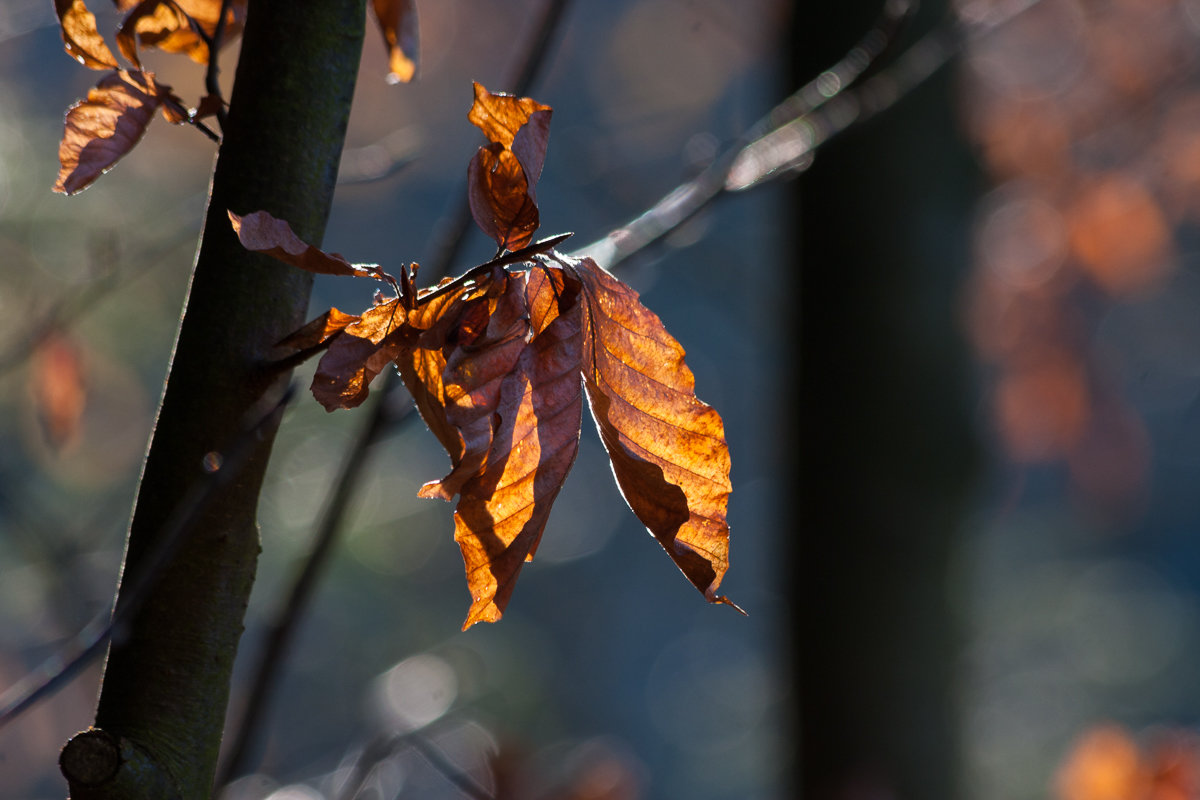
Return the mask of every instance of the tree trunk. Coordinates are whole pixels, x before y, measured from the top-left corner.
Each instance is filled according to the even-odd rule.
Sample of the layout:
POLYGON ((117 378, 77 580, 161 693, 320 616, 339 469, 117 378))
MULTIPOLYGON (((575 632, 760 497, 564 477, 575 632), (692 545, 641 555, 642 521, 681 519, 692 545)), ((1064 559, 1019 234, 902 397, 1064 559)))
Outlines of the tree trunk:
POLYGON ((248 440, 245 426, 278 397, 288 375, 265 371, 273 343, 304 322, 311 276, 239 247, 226 211, 242 214, 261 209, 288 220, 301 238, 319 245, 331 202, 364 36, 365 0, 322 0, 298 5, 284 0, 251 0, 224 136, 216 164, 205 225, 167 383, 131 522, 117 607, 118 615, 153 563, 162 538, 204 475, 232 446, 250 446, 245 463, 202 508, 197 523, 188 526, 174 553, 115 636, 108 656, 94 730, 70 741, 61 760, 74 800, 170 798, 200 800, 209 796, 218 755, 233 662, 255 573, 259 542, 254 514, 276 426, 268 423, 248 440))
MULTIPOLYGON (((967 227, 974 173, 955 131, 952 69, 945 68, 892 108, 820 150, 811 169, 798 181, 801 320, 800 425, 799 429, 801 520, 794 587, 796 661, 799 672, 801 786, 809 800, 880 797, 950 800, 955 799, 958 752, 954 702, 957 635, 948 584, 949 559, 963 520, 976 454, 972 436, 966 353, 957 318, 958 288, 968 262, 967 227)), ((796 79, 806 81, 834 62, 870 27, 883 2, 801 4, 796 17, 796 79)), ((929 2, 898 50, 945 15, 945 2, 929 2)))

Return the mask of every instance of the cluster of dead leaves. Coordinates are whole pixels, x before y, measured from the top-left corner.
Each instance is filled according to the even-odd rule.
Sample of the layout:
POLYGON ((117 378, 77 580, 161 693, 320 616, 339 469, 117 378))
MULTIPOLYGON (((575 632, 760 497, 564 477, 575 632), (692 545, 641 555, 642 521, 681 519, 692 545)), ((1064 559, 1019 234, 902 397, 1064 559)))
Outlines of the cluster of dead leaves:
MULTIPOLYGON (((124 14, 115 36, 117 50, 129 66, 123 67, 98 30, 96 18, 83 0, 54 0, 66 52, 88 68, 107 72, 81 101, 68 108, 59 154, 60 170, 53 190, 70 195, 85 189, 137 145, 158 110, 172 124, 195 124, 222 111, 225 102, 219 95, 207 94, 191 108, 142 64, 141 51, 149 49, 185 55, 202 66, 211 64, 213 44, 223 45, 238 37, 245 19, 247 0, 132 0, 113 0, 118 11, 124 14)), ((414 0, 373 0, 372 7, 389 52, 389 81, 410 81, 416 73, 417 19, 414 0)))
POLYGON ((730 461, 720 414, 697 399, 683 349, 634 291, 589 259, 572 259, 552 249, 565 235, 529 244, 539 220, 533 189, 544 163, 551 109, 528 99, 492 93, 477 84, 469 119, 489 137, 469 167, 470 205, 477 224, 500 246, 502 256, 419 293, 412 287, 413 264, 396 281, 374 265, 354 264, 302 242, 286 223, 262 211, 230 218, 244 246, 310 272, 382 279, 397 289, 394 298, 377 293, 374 306, 357 315, 331 309, 279 343, 297 351, 324 349, 311 387, 315 397, 328 411, 362 404, 372 380, 392 363, 398 369, 423 418, 450 455, 450 473, 421 487, 420 497, 451 500, 457 495, 455 535, 464 559, 472 603, 463 627, 501 618, 522 565, 534 556, 552 505, 576 457, 585 394, 625 500, 691 582, 712 602, 730 602, 716 593, 728 565, 727 507, 730 461))

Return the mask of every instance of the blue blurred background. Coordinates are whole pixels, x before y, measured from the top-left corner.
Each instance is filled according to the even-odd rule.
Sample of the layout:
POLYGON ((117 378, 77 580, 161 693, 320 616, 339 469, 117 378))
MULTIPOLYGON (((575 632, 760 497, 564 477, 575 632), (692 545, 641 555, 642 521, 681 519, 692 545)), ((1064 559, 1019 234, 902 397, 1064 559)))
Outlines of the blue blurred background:
MULTIPOLYGON (((868 753, 826 797, 1137 800, 1200 797, 1199 698, 1193 667, 1200 655, 1200 539, 1196 225, 1200 214, 1199 8, 1190 0, 968 0, 927 6, 896 44, 900 53, 956 20, 960 58, 922 89, 836 139, 800 179, 724 199, 619 269, 687 350, 700 397, 721 411, 733 457, 732 566, 722 587, 750 616, 706 604, 623 505, 595 432, 586 422, 579 458, 501 623, 458 632, 469 601, 448 505, 415 497, 418 486, 445 473, 446 456, 420 421, 408 424, 375 447, 338 547, 279 681, 252 775, 228 788, 228 800, 337 798, 368 744, 387 734, 420 733, 377 763, 365 790, 385 799, 463 797, 421 750, 427 743, 485 786, 497 770, 522 798, 792 798, 798 759, 845 733, 811 726, 810 709, 855 705, 913 745, 912 780, 889 778, 902 750, 868 753), (925 411, 912 428, 885 412, 841 429, 801 377, 864 382, 862 409, 889 412, 897 385, 925 411), (859 540, 850 520, 897 509, 936 515, 943 540, 929 559, 925 539, 859 540), (806 525, 815 486, 854 491, 858 481, 895 486, 894 505, 843 507, 846 524, 806 525), (901 641, 874 649, 852 606, 865 598, 875 618, 904 620, 901 641), (948 452, 964 454, 942 490, 907 479, 948 452), (847 683, 824 692, 798 664, 847 665, 847 683), (897 435, 913 469, 885 461, 870 445, 897 435), (915 278, 882 299, 869 291, 898 275, 915 278), (846 543, 822 563, 805 542, 846 543), (811 335, 858 329, 875 344, 811 335), (813 245, 842 227, 858 242, 813 245), (837 654, 807 631, 852 642, 837 654), (849 575, 826 600, 810 588, 849 575), (864 366, 868 346, 892 369, 864 366)), ((215 147, 195 132, 156 121, 136 151, 78 198, 51 194, 63 112, 97 77, 65 57, 48 1, 5 0, 0 20, 0 687, 11 686, 110 605, 132 499, 187 281, 215 147), (76 424, 55 428, 49 396, 78 413, 76 424)), ((883 4, 792 4, 779 0, 620 0, 572 4, 532 96, 554 107, 549 153, 538 191, 543 235, 572 230, 579 247, 629 220, 702 168, 789 91, 850 48, 883 4)), ((433 257, 455 205, 479 134, 466 120, 473 80, 503 91, 543 5, 540 0, 421 2, 421 75, 414 85, 388 86, 383 47, 370 29, 326 249, 391 268, 433 257)), ((287 412, 260 507, 263 554, 232 699, 236 718, 251 661, 312 538, 314 522, 364 412, 325 413, 305 395, 287 412)), ((96 666, 0 733, 0 800, 62 797, 57 749, 92 718, 100 668, 96 666)), ((318 279, 311 310, 365 308, 371 289, 347 280, 318 279)), ((185 99, 200 95, 203 77, 193 63, 152 55, 149 65, 185 99)), ((489 242, 475 233, 458 259, 462 270, 490 256, 489 242)), ((115 30, 117 15, 95 0, 102 31, 115 30)))

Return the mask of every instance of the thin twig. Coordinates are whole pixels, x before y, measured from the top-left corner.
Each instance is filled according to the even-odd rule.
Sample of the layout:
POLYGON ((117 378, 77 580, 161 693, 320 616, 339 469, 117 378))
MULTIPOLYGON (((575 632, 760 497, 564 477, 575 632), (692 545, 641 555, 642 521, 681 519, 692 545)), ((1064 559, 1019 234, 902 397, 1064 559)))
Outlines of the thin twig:
POLYGON ((155 539, 157 546, 147 559, 146 567, 138 573, 107 621, 102 616, 95 619, 74 637, 74 646, 48 660, 0 695, 0 728, 40 701, 58 691, 99 654, 110 640, 120 637, 124 624, 139 611, 165 567, 191 532, 218 492, 236 478, 258 445, 261 431, 277 423, 295 393, 295 386, 289 386, 280 399, 267 413, 245 428, 224 454, 217 454, 211 463, 220 465, 210 471, 205 471, 195 479, 155 539))
MULTIPOLYGON (((223 132, 227 123, 227 114, 219 81, 219 51, 222 45, 226 26, 226 20, 231 8, 231 0, 222 0, 219 16, 212 36, 208 38, 209 57, 205 77, 205 85, 207 93, 220 101, 216 113, 217 121, 223 132)), ((197 120, 194 124, 201 125, 197 120)))

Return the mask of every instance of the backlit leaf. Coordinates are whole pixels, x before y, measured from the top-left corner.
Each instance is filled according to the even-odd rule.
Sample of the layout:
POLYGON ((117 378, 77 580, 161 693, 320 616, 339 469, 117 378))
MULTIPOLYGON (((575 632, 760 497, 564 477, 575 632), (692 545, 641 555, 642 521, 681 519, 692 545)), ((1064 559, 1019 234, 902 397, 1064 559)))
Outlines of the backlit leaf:
MULTIPOLYGON (((522 350, 513 369, 503 379, 494 414, 498 422, 482 470, 463 484, 455 516, 455 538, 461 549, 473 602, 463 628, 481 621, 494 622, 500 618, 510 598, 521 566, 535 554, 553 503, 577 455, 583 397, 580 382, 581 320, 578 286, 572 280, 572 289, 556 302, 557 312, 522 350)), ((540 272, 531 275, 526 292, 528 306, 545 305, 543 296, 556 290, 540 272)))
POLYGON ((544 164, 552 109, 531 99, 491 93, 477 82, 474 86, 475 99, 467 118, 481 129, 491 144, 481 147, 469 165, 468 176, 468 197, 473 218, 479 227, 505 249, 515 250, 528 244, 540 223, 535 188, 544 164))
POLYGON ((264 211, 257 211, 242 217, 230 211, 228 215, 242 245, 247 249, 267 254, 283 262, 307 271, 319 274, 364 277, 384 279, 383 273, 378 265, 352 264, 339 254, 329 254, 302 241, 292 230, 287 222, 276 218, 264 211))
MULTIPOLYGON (((204 37, 212 37, 215 33, 222 5, 221 0, 117 0, 118 10, 139 14, 139 7, 150 6, 150 15, 141 17, 145 20, 136 30, 143 47, 160 49, 165 52, 185 54, 198 63, 207 64, 209 59, 208 47, 204 37), (182 17, 156 10, 152 7, 172 5, 182 13, 182 17), (200 35, 196 27, 205 34, 200 35)), ((234 40, 240 33, 244 23, 247 0, 233 0, 226 16, 221 39, 222 46, 234 40)))
POLYGON ((468 169, 468 198, 472 215, 480 229, 505 249, 516 250, 528 244, 539 225, 539 213, 523 168, 513 152, 495 144, 479 148, 468 169))
POLYGON ((388 336, 398 329, 405 318, 405 312, 397 298, 371 309, 333 335, 330 345, 318 364, 311 387, 313 395, 327 411, 358 406, 367 398, 370 383, 389 363, 400 355, 401 349, 398 336, 388 336))
POLYGON ((641 304, 636 292, 586 258, 574 265, 584 297, 583 374, 590 407, 613 466, 615 476, 625 500, 691 582, 712 602, 730 602, 716 592, 728 567, 728 532, 726 509, 730 490, 730 458, 719 413, 695 397, 693 376, 684 362, 684 350, 666 330, 658 317, 641 304))
POLYGON ((157 47, 165 51, 186 53, 195 61, 206 65, 208 58, 208 45, 193 30, 188 16, 174 0, 144 0, 132 8, 126 15, 116 35, 117 46, 125 58, 140 68, 141 64, 138 52, 140 47, 157 47))
POLYGON ((156 85, 152 73, 118 71, 103 78, 88 94, 86 99, 75 104, 67 111, 64 134, 59 151, 60 169, 54 190, 66 194, 73 194, 85 188, 132 149, 142 137, 160 101, 159 94, 167 89, 156 85))
POLYGON ((55 9, 60 23, 61 33, 66 51, 70 56, 85 66, 95 70, 117 69, 119 65, 98 30, 95 17, 86 6, 84 0, 55 0, 55 9))
POLYGON ((419 43, 417 10, 415 0, 373 0, 372 6, 375 17, 380 27, 389 56, 389 68, 388 81, 392 83, 403 82, 410 82, 416 75, 418 64, 419 43))

